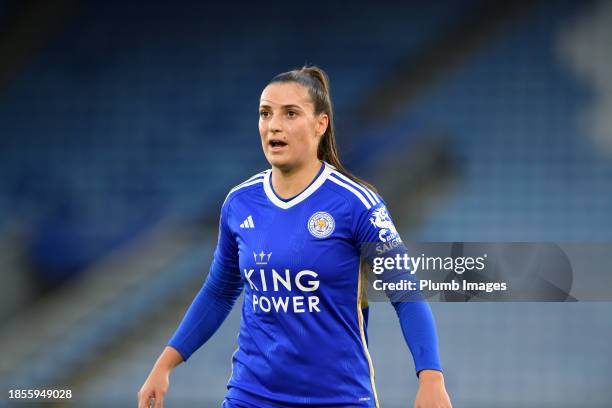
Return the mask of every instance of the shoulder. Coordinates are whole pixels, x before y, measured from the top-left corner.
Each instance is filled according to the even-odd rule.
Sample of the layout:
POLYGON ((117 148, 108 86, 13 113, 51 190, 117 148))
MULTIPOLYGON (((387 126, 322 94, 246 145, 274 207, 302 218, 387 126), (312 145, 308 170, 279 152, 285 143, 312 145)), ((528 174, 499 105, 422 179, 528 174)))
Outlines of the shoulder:
POLYGON ((328 183, 328 187, 332 189, 344 198, 348 202, 349 206, 353 211, 358 213, 366 211, 368 212, 373 208, 380 205, 383 201, 379 195, 363 184, 353 180, 332 167, 329 172, 327 179, 328 183))
POLYGON ((270 171, 269 169, 258 173, 250 177, 239 184, 231 188, 225 198, 223 203, 223 207, 228 206, 232 200, 236 197, 247 193, 251 191, 256 190, 263 184, 266 173, 270 171))

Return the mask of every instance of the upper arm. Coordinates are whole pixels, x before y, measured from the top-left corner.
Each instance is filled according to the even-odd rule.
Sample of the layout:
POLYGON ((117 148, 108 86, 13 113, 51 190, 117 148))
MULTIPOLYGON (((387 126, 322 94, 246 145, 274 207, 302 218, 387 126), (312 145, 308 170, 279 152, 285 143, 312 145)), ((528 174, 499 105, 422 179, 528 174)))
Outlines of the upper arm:
POLYGON ((360 248, 361 255, 368 258, 378 250, 380 251, 387 247, 395 247, 402 242, 391 216, 388 211, 384 201, 379 197, 379 202, 369 208, 355 204, 353 212, 354 224, 354 238, 360 248))
POLYGON ((372 284, 374 279, 392 285, 386 287, 384 292, 387 297, 395 306, 398 302, 416 300, 415 295, 419 295, 418 287, 412 290, 392 290, 388 288, 403 288, 400 284, 409 281, 415 282, 416 277, 413 275, 410 267, 406 268, 404 262, 396 263, 397 255, 402 259, 407 256, 407 250, 387 209, 382 198, 379 203, 368 209, 364 207, 355 212, 355 237, 361 256, 369 266, 372 274, 368 276, 372 284), (389 257, 393 262, 387 262, 389 257))
POLYGON ((231 220, 231 213, 230 209, 232 200, 228 199, 224 203, 221 209, 217 244, 214 255, 214 259, 218 264, 227 269, 238 269, 238 249, 234 233, 232 231, 230 222, 231 220))

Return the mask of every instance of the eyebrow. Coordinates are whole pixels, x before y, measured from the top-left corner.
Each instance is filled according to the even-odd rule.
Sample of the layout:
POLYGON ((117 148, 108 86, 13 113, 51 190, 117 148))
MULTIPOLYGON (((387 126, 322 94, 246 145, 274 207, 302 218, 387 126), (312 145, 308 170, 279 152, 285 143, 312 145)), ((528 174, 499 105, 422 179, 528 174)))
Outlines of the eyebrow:
MULTIPOLYGON (((290 104, 286 105, 282 105, 281 108, 286 109, 294 109, 296 108, 300 110, 304 110, 299 106, 294 104, 290 104)), ((271 108, 269 105, 263 104, 258 107, 260 108, 271 108)))

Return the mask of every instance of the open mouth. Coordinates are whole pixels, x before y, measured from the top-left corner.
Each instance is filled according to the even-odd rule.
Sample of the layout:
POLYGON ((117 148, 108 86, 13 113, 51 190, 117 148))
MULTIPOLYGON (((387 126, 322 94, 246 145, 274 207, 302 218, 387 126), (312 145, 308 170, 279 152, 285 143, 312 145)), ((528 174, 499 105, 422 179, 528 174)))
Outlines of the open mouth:
POLYGON ((271 148, 276 150, 281 149, 286 146, 287 146, 287 143, 279 139, 273 139, 269 140, 269 145, 271 148))

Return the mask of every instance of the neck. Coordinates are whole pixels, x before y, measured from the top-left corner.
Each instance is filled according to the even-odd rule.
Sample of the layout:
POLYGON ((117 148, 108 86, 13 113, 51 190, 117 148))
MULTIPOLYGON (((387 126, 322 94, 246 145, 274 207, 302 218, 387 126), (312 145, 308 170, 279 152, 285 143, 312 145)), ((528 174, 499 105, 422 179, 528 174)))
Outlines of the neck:
POLYGON ((272 169, 272 185, 277 195, 283 199, 288 199, 302 192, 310 183, 314 178, 320 169, 322 164, 320 160, 316 159, 312 161, 290 170, 281 169, 273 166, 272 169))

